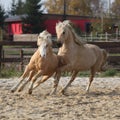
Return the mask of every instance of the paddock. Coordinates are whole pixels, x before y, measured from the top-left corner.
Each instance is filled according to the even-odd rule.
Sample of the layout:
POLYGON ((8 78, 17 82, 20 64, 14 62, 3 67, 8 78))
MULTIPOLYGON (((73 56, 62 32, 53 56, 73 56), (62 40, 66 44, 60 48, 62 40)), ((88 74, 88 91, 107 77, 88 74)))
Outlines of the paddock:
MULTIPOLYGON (((23 71, 27 61, 27 64, 31 56, 35 51, 37 47, 36 42, 37 41, 18 41, 14 42, 6 41, 1 41, 0 44, 0 70, 2 69, 2 65, 4 66, 5 64, 10 63, 10 64, 12 63, 16 63, 20 66, 19 69, 19 70, 23 71)), ((88 42, 88 43, 97 45, 98 46, 101 48, 106 49, 109 54, 108 61, 108 62, 110 66, 110 68, 113 67, 118 70, 120 70, 120 42, 107 42, 101 41, 99 42, 88 42)), ((58 50, 58 46, 55 40, 53 42, 53 47, 56 53, 58 50)))
MULTIPOLYGON (((13 93, 9 92, 12 87, 17 83, 18 78, 0 79, 0 120, 86 120, 118 120, 120 119, 120 78, 116 77, 109 77, 103 78, 95 77, 95 78, 91 87, 91 90, 89 94, 86 94, 85 91, 86 85, 88 81, 88 77, 82 77, 84 78, 77 77, 76 79, 68 89, 66 92, 67 96, 62 96, 57 93, 56 95, 52 96, 48 95, 52 89, 53 78, 52 78, 39 86, 38 88, 34 90, 32 95, 29 95, 24 91, 20 93, 13 93)), ((70 77, 62 77, 58 89, 61 89, 61 86, 65 85, 68 81, 70 77)))

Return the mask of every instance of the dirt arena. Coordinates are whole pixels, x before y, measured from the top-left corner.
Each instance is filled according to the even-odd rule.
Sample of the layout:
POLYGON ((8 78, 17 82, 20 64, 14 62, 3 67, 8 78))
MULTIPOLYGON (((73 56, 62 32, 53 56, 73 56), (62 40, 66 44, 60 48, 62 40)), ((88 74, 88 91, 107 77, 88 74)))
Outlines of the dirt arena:
MULTIPOLYGON (((95 78, 90 90, 90 93, 88 94, 85 93, 85 89, 88 81, 88 78, 80 78, 78 77, 69 88, 66 93, 66 96, 60 96, 57 91, 57 95, 51 96, 49 94, 52 89, 53 78, 50 79, 46 82, 42 84, 35 90, 34 90, 32 95, 28 95, 26 91, 27 91, 27 89, 20 93, 11 93, 10 90, 18 81, 18 79, 16 78, 4 79, 0 79, 0 120, 120 120, 120 78, 115 77, 113 78, 95 78)), ((68 81, 69 77, 62 77, 59 85, 58 92, 61 88, 61 86, 64 86, 68 81)))

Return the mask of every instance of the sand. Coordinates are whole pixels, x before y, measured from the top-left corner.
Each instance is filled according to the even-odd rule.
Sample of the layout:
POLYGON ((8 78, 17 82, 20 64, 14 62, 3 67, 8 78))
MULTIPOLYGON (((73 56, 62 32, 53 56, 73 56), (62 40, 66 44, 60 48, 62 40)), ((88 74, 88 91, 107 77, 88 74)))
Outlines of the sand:
MULTIPOLYGON (((16 93, 11 93, 10 90, 18 81, 18 78, 2 79, 0 79, 0 120, 120 120, 120 78, 115 77, 111 78, 95 78, 90 90, 90 93, 88 94, 85 93, 85 89, 88 81, 88 78, 80 78, 78 77, 69 88, 66 92, 66 96, 59 95, 59 91, 56 95, 50 96, 49 94, 52 89, 53 78, 50 79, 44 83, 34 90, 32 95, 28 95, 27 92, 27 88, 23 91, 20 93, 14 92, 16 93)), ((69 77, 62 77, 59 86, 58 91, 61 89, 61 86, 64 86, 68 81, 69 77)))

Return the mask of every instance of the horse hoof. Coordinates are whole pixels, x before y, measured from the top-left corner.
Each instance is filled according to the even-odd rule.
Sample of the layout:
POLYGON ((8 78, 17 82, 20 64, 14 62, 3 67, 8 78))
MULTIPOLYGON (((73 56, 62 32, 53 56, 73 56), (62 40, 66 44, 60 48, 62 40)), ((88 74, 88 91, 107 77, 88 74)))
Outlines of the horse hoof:
POLYGON ((55 92, 53 91, 49 94, 50 96, 55 95, 55 92))
POLYGON ((13 89, 10 90, 12 94, 13 93, 16 91, 13 89))
POLYGON ((29 89, 28 94, 32 94, 32 90, 30 90, 29 89))
POLYGON ((63 90, 62 89, 59 93, 59 94, 64 95, 65 95, 65 91, 63 90))
POLYGON ((21 92, 23 90, 19 89, 18 88, 18 92, 21 92))

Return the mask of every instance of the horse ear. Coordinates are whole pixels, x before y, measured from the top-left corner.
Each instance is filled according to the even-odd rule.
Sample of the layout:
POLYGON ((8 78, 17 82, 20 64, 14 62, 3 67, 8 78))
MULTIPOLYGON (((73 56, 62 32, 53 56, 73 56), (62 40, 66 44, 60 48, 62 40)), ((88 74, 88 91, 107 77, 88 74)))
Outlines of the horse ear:
POLYGON ((47 29, 44 31, 48 33, 47 29))
POLYGON ((40 44, 39 40, 37 40, 37 46, 41 45, 40 44))
POLYGON ((59 21, 56 23, 56 27, 57 26, 63 22, 59 21))
POLYGON ((38 35, 37 46, 40 46, 40 40, 43 38, 39 36, 38 35))

